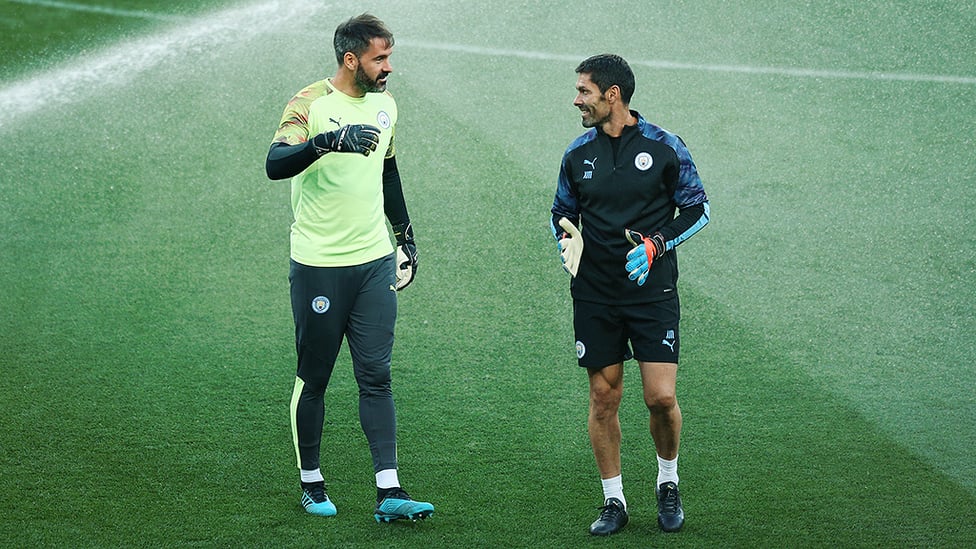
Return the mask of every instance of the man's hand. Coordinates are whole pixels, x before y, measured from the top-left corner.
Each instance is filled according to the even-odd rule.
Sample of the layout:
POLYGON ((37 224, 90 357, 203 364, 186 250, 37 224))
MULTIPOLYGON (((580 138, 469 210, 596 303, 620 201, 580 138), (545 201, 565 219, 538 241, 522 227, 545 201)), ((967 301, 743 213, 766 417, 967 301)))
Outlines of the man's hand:
POLYGON ((584 246, 583 238, 579 230, 569 219, 563 217, 558 220, 558 225, 566 231, 558 241, 558 246, 564 269, 574 277, 576 277, 578 270, 584 246))
POLYGON ((354 124, 343 126, 337 130, 323 133, 315 136, 312 141, 315 148, 320 156, 330 152, 345 152, 358 153, 366 156, 375 151, 378 145, 380 129, 372 125, 354 124))
POLYGON ((412 226, 409 222, 395 225, 393 227, 394 236, 397 244, 396 265, 396 291, 401 290, 408 286, 413 280, 416 274, 418 262, 418 252, 415 244, 412 226))
POLYGON ((625 267, 629 274, 628 279, 636 280, 638 285, 642 286, 646 280, 654 260, 665 251, 665 242, 663 237, 659 232, 646 237, 639 232, 625 228, 624 232, 627 239, 634 247, 626 255, 627 262, 625 267))

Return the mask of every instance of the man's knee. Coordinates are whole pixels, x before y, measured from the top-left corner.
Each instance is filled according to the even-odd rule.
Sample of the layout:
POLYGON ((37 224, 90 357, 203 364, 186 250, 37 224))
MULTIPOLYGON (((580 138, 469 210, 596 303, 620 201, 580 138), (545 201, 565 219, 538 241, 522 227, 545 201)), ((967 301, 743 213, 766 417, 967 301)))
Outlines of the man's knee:
POLYGON ((599 420, 615 416, 618 410, 621 401, 622 393, 618 388, 607 386, 601 386, 597 387, 591 387, 590 394, 590 408, 595 419, 599 420))
POLYGON ((658 392, 654 393, 645 393, 645 403, 649 411, 653 414, 658 414, 667 413, 677 406, 677 399, 674 392, 658 392))
POLYGON ((596 419, 615 416, 621 402, 623 389, 622 376, 618 365, 598 370, 590 370, 589 375, 589 391, 591 412, 596 419))
POLYGON ((368 393, 372 394, 379 393, 383 394, 391 392, 392 377, 390 364, 381 362, 365 365, 361 365, 356 368, 356 378, 361 393, 368 393))

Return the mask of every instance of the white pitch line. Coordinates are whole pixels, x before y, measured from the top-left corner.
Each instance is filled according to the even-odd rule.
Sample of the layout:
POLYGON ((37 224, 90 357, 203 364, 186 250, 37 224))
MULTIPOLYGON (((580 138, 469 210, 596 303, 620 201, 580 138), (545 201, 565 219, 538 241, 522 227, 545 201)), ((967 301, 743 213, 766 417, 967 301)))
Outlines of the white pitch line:
POLYGON ((273 33, 294 24, 294 20, 305 18, 328 7, 320 0, 272 0, 217 12, 197 18, 188 19, 164 32, 120 43, 91 56, 80 56, 56 68, 44 71, 0 88, 0 131, 14 121, 40 110, 74 103, 121 85, 142 73, 168 62, 185 62, 186 55, 195 52, 218 51, 220 46, 273 33))
MULTIPOLYGON (((734 65, 704 64, 684 63, 660 60, 637 60, 627 60, 632 65, 638 65, 661 69, 728 73, 774 75, 808 78, 839 79, 853 79, 883 81, 901 81, 976 85, 976 77, 943 75, 864 71, 852 71, 734 65)), ((490 48, 457 44, 420 41, 397 38, 397 45, 421 49, 462 53, 485 56, 524 58, 522 59, 568 62, 579 63, 586 55, 572 55, 508 49, 490 48)))
MULTIPOLYGON (((140 73, 165 62, 184 57, 187 52, 216 49, 220 45, 277 31, 295 18, 304 18, 327 7, 322 0, 272 0, 227 10, 198 18, 185 19, 176 27, 164 33, 121 43, 93 56, 82 56, 59 68, 48 70, 0 88, 0 130, 13 121, 44 108, 72 103, 124 82, 140 73)), ((806 78, 881 80, 976 85, 976 77, 879 72, 866 72, 728 65, 692 64, 658 60, 638 60, 629 61, 634 65, 663 69, 745 74, 763 74, 806 78)), ((493 48, 398 38, 397 44, 410 48, 463 53, 475 55, 576 63, 585 56, 521 50, 493 48)), ((6 0, 29 4, 70 4, 45 0, 6 0)), ((145 17, 145 12, 130 12, 145 17)))
POLYGON ((166 14, 144 11, 126 10, 107 7, 81 4, 49 0, 5 0, 8 2, 33 6, 101 14, 119 17, 125 17, 167 21, 179 21, 188 19, 185 16, 166 14))

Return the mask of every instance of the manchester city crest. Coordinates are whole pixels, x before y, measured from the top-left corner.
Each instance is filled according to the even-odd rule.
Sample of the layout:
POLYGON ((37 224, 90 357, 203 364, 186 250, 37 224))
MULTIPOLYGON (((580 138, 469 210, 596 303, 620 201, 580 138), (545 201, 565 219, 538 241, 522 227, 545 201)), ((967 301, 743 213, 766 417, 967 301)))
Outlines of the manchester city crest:
POLYGON ((330 305, 330 300, 326 297, 322 296, 318 296, 313 299, 311 303, 311 307, 314 312, 318 314, 323 314, 329 309, 330 305))
POLYGON ((575 344, 576 348, 576 352, 578 359, 580 359, 584 357, 586 351, 585 346, 582 342, 582 341, 577 340, 575 344))
POLYGON ((634 161, 636 168, 641 171, 645 171, 651 168, 653 163, 653 159, 650 153, 646 152, 642 152, 637 154, 634 161))

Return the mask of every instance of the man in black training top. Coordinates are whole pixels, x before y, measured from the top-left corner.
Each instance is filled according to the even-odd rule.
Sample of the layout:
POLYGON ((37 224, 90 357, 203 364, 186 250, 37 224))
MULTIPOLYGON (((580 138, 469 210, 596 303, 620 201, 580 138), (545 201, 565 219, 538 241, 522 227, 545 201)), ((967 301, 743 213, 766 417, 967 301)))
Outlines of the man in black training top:
POLYGON ((621 473, 621 432, 618 414, 623 385, 623 362, 634 357, 638 362, 659 467, 656 487, 659 526, 666 532, 678 531, 685 521, 678 488, 677 461, 682 418, 675 393, 679 351, 679 308, 676 247, 709 223, 709 208, 706 194, 688 149, 679 137, 646 121, 639 113, 628 108, 636 83, 628 63, 619 56, 607 54, 590 57, 578 65, 575 104, 588 131, 571 143, 562 158, 550 223, 566 270, 571 274, 577 361, 589 375, 589 437, 602 481, 604 501, 599 518, 589 528, 592 535, 610 535, 628 524, 628 514, 621 473))

